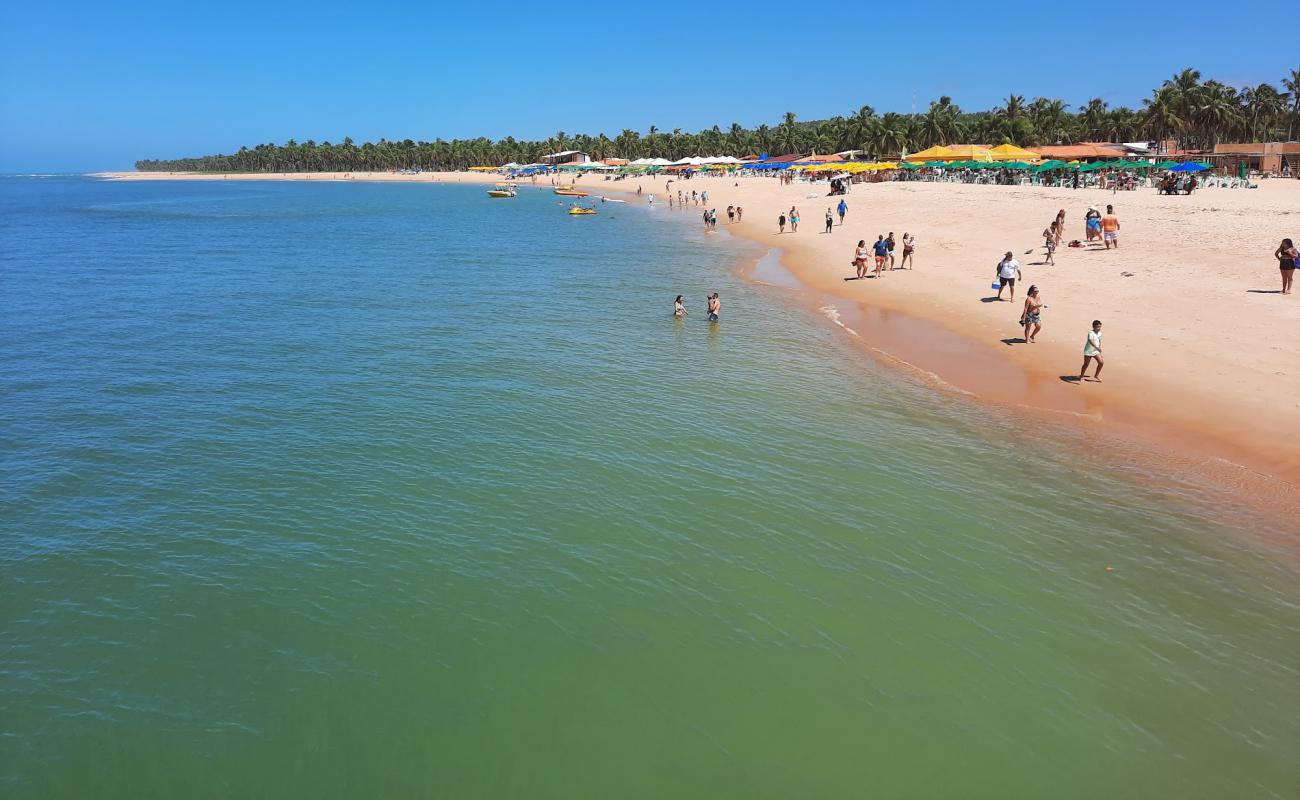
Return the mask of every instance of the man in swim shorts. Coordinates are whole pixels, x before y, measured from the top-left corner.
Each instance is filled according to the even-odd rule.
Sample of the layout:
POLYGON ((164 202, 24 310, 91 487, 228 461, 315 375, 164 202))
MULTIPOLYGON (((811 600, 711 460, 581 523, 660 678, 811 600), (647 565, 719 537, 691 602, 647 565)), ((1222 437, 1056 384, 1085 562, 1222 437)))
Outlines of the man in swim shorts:
POLYGON ((1106 205, 1106 214, 1101 220, 1101 226, 1105 248, 1108 250, 1113 247, 1118 250, 1118 237, 1120 226, 1117 216, 1114 213, 1112 205, 1106 205))
POLYGON ((997 299, 1002 301, 1002 292, 1006 287, 1010 286, 1010 301, 1014 302, 1015 282, 1020 276, 1020 266, 1011 251, 1007 251, 1003 259, 997 264, 997 276, 999 283, 997 299))

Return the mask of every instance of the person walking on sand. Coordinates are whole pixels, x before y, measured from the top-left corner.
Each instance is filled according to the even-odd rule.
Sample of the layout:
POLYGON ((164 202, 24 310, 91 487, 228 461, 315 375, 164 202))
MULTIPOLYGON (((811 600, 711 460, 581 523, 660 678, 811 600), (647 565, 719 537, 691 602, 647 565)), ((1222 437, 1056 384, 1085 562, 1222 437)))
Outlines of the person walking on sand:
POLYGON ((842 227, 848 208, 846 201, 842 198, 839 202, 837 208, 839 223, 842 227))
POLYGON ((799 220, 799 214, 796 207, 792 206, 792 207, 789 213, 789 219, 792 233, 797 232, 797 228, 799 220))
POLYGON ((889 264, 889 268, 892 272, 895 267, 895 249, 896 245, 893 231, 889 233, 886 240, 889 264))
POLYGON ((1292 286, 1296 268, 1296 263, 1300 256, 1291 238, 1284 238, 1274 254, 1278 260, 1282 281, 1282 294, 1287 295, 1292 293, 1292 286))
POLYGON ((825 215, 825 233, 829 235, 832 231, 834 220, 831 208, 827 207, 825 215))
POLYGON ((856 276, 859 280, 865 278, 868 270, 867 265, 867 260, 869 256, 869 249, 867 248, 865 240, 859 240, 855 252, 854 264, 856 268, 856 276))
POLYGON ((1035 343, 1035 337, 1041 329, 1041 312, 1045 307, 1041 299, 1038 286, 1032 285, 1028 289, 1020 322, 1024 329, 1024 340, 1028 343, 1035 343))
POLYGON ((720 319, 721 304, 719 295, 716 291, 708 299, 707 312, 708 310, 708 320, 711 322, 718 322, 720 319))
POLYGON ((1020 276, 1020 266, 1011 251, 1006 251, 1004 258, 997 264, 996 275, 999 284, 997 300, 1002 301, 1002 291, 1010 285, 1010 301, 1014 303, 1015 282, 1020 276))
POLYGON ((781 214, 778 219, 779 229, 779 233, 783 234, 784 232, 787 219, 785 214, 781 214))
POLYGON ((743 219, 743 208, 737 205, 736 210, 736 221, 738 222, 743 219))
POLYGON ((1055 219, 1055 235, 1054 237, 1057 248, 1060 246, 1065 225, 1065 219, 1066 213, 1065 209, 1060 209, 1055 219))
POLYGON ((904 232, 902 240, 903 248, 903 252, 899 267, 901 269, 910 269, 914 268, 914 263, 913 258, 915 247, 915 238, 908 233, 904 232))
POLYGON ((881 277, 888 254, 888 247, 883 235, 878 235, 878 240, 873 246, 875 270, 875 275, 877 279, 881 277))
POLYGON ((1056 247, 1056 222, 1054 221, 1044 230, 1043 235, 1045 239, 1046 257, 1044 265, 1055 265, 1054 258, 1054 254, 1056 247))
POLYGON ((735 207, 730 204, 727 208, 727 215, 730 223, 735 223, 735 207))
POLYGON ((677 295, 674 306, 674 317, 680 319, 688 314, 686 307, 684 305, 684 297, 681 295, 677 295))
POLYGON ((1083 363, 1079 376, 1079 382, 1085 381, 1085 374, 1091 361, 1095 359, 1096 363, 1093 377, 1094 381, 1101 382, 1099 376, 1104 364, 1101 342, 1102 322, 1094 319, 1091 331, 1088 333, 1083 352, 1083 363))
POLYGON ((1119 246, 1118 238, 1120 227, 1120 223, 1114 212, 1112 205, 1106 205, 1106 214, 1101 220, 1101 227, 1104 243, 1107 250, 1112 249, 1112 245, 1117 250, 1119 246))

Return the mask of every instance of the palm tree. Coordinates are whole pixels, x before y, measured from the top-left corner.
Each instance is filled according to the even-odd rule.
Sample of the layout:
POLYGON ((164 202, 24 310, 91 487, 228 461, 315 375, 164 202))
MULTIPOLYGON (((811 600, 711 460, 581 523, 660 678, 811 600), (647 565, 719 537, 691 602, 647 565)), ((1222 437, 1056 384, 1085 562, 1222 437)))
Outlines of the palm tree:
POLYGON ((1080 112, 1078 118, 1083 136, 1089 139, 1096 139, 1107 135, 1106 131, 1107 115, 1107 103, 1099 98, 1092 98, 1080 112))
POLYGON ((787 153, 792 154, 799 152, 799 142, 798 131, 796 127, 796 115, 792 112, 787 111, 785 114, 782 122, 778 128, 777 138, 780 145, 785 148, 787 153))
POLYGON ((1290 75, 1283 79, 1283 85, 1287 90, 1291 101, 1290 118, 1288 122, 1288 140, 1294 140, 1297 126, 1300 122, 1300 68, 1290 70, 1290 75))
POLYGON ((997 109, 995 113, 1008 119, 1014 119, 1024 114, 1024 97, 1012 94, 1006 98, 1002 107, 997 109))

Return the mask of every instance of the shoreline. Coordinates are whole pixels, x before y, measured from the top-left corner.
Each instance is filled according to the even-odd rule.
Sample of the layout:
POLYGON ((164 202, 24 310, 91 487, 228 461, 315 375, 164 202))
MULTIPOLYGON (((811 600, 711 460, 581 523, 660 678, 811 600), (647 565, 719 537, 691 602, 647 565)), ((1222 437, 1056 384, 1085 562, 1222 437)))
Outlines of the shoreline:
MULTIPOLYGON (((1062 380, 1080 362, 1073 340, 1060 338, 1064 326, 1070 334, 1087 322, 1071 323, 1056 308, 1071 287, 1055 288, 1050 281, 1066 276, 1069 263, 1113 255, 1090 250, 1057 253, 1058 267, 1034 271, 1049 305, 1039 345, 1007 345, 1002 339, 1019 336, 1013 320, 989 325, 993 305, 1001 316, 1019 313, 1019 302, 971 306, 970 291, 954 296, 949 251, 967 252, 966 240, 979 237, 982 217, 960 219, 950 226, 916 224, 910 229, 918 234, 917 269, 865 281, 845 280, 853 243, 867 232, 853 223, 908 201, 923 213, 941 196, 948 203, 952 197, 994 211, 1001 194, 1021 205, 1035 203, 1046 209, 1068 201, 1067 240, 1081 218, 1079 203, 1133 205, 1143 192, 1112 193, 999 186, 912 183, 860 184, 848 195, 850 235, 837 224, 831 236, 823 234, 819 209, 840 199, 825 197, 826 183, 781 186, 773 178, 697 178, 679 183, 680 188, 710 191, 709 207, 745 206, 745 221, 729 225, 721 209, 719 228, 779 253, 780 264, 809 295, 829 298, 840 320, 869 352, 907 372, 924 375, 983 404, 1069 423, 1086 435, 1101 433, 1108 439, 1136 437, 1184 458, 1220 483, 1257 484, 1243 489, 1269 507, 1296 510, 1295 491, 1300 481, 1300 449, 1286 444, 1300 439, 1300 371, 1275 376, 1281 385, 1273 392, 1246 392, 1221 369, 1211 378, 1170 380, 1167 374, 1142 374, 1131 358, 1131 347, 1110 345, 1105 383, 1078 385, 1062 380), (789 203, 800 205, 805 227, 799 234, 776 235, 773 220, 789 203), (1276 398, 1293 398, 1289 408, 1276 398)), ((93 176, 121 180, 300 180, 485 184, 499 181, 501 176, 466 173, 343 173, 198 175, 171 173, 98 173, 93 176)), ((664 176, 606 182, 592 176, 578 182, 593 194, 633 194, 639 184, 647 194, 662 195, 664 176)), ((1068 307, 1069 317, 1119 319, 1134 312, 1123 302, 1108 302, 1102 312, 1068 307)), ((1300 337, 1300 304, 1287 304, 1291 314, 1273 334, 1283 345, 1300 337)), ((1254 192, 1211 194, 1187 200, 1257 201, 1254 192)), ((1024 265, 1041 257, 1023 254, 1029 234, 1015 234, 1021 245, 1010 247, 1024 265)), ((1247 376, 1260 377, 1260 364, 1221 364, 1247 376)), ((1276 204, 1300 198, 1300 182, 1291 181, 1276 204)), ((1135 335, 1124 324, 1106 326, 1115 340, 1135 335)), ((1000 253, 981 246, 972 257, 991 264, 1000 253)), ((988 279, 969 284, 976 293, 987 294, 988 279)), ((900 232, 904 225, 887 222, 880 232, 900 232)), ((1086 287, 1094 276, 1072 276, 1086 287)), ((1169 368, 1178 375, 1177 352, 1169 368)), ((1134 260, 1124 250, 1121 256, 1123 265, 1134 260)), ((653 210, 668 208, 660 199, 653 210)))

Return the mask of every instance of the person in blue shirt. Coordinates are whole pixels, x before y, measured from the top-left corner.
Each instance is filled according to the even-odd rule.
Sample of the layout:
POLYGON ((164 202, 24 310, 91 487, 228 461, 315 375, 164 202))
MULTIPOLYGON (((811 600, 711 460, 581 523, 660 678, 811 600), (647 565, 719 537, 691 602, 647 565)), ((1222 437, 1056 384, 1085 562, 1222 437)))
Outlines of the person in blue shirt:
POLYGON ((844 219, 846 215, 848 206, 845 200, 841 199, 837 207, 838 216, 840 225, 843 225, 844 219))
POLYGON ((873 248, 876 278, 881 276, 885 262, 888 256, 888 245, 883 235, 879 235, 877 242, 874 243, 873 248))

